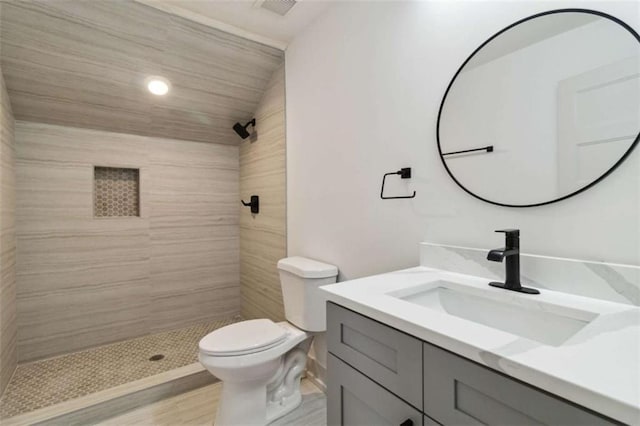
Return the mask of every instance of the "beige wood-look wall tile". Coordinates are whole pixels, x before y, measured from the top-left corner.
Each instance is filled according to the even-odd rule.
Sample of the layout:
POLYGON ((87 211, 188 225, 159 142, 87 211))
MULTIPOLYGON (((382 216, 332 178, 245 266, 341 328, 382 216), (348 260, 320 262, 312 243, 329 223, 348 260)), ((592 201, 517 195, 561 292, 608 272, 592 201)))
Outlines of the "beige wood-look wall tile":
MULTIPOLYGON (((91 165, 81 166, 71 163, 45 162, 19 159, 17 167, 17 178, 20 183, 20 187, 17 196, 17 202, 20 207, 19 223, 28 223, 34 220, 50 221, 54 218, 85 220, 91 219, 93 206, 88 201, 92 201, 93 185, 93 175, 91 165)), ((49 226, 52 230, 56 228, 49 226)))
POLYGON ((47 1, 7 2, 4 8, 2 27, 2 59, 10 95, 18 119, 133 133, 148 126, 150 121, 145 102, 141 102, 145 94, 142 82, 146 76, 158 73, 162 42, 166 37, 166 30, 169 20, 167 15, 156 13, 136 3, 112 2, 82 2, 61 0, 54 2, 47 1))
MULTIPOLYGON (((91 205, 79 210, 85 215, 74 216, 64 218, 70 226, 66 230, 58 228, 56 220, 47 220, 47 210, 63 215, 74 210, 67 197, 40 197, 38 192, 25 192, 39 202, 18 204, 19 213, 37 210, 35 214, 21 216, 18 228, 18 350, 20 360, 30 360, 141 335, 147 331, 150 284, 149 275, 149 243, 148 221, 141 218, 112 220, 108 225, 103 218, 94 219, 91 205), (38 230, 34 231, 29 223, 39 223, 38 230)), ((61 188, 73 188, 73 179, 61 179, 61 188)), ((92 191, 85 191, 82 205, 92 202, 92 191)), ((18 182, 19 194, 23 185, 34 185, 33 181, 22 182, 19 174, 18 182)), ((82 180, 91 182, 94 176, 87 172, 82 180)), ((56 194, 55 188, 40 194, 56 194)), ((31 165, 20 163, 19 167, 31 165)), ((40 170, 46 166, 38 164, 40 170)))
POLYGON ((286 249, 284 243, 274 247, 274 241, 283 240, 281 236, 267 233, 262 231, 248 230, 241 228, 241 237, 243 241, 241 248, 241 283, 243 316, 250 318, 269 318, 275 321, 280 321, 284 319, 284 311, 282 295, 277 265, 278 260, 286 256, 286 249), (268 241, 262 243, 257 239, 261 237, 268 241))
POLYGON ((255 114, 256 120, 256 135, 242 142, 240 146, 240 195, 246 199, 251 195, 260 195, 260 213, 252 216, 248 208, 242 207, 240 217, 240 244, 241 258, 240 269, 242 300, 242 316, 249 318, 265 317, 277 321, 284 320, 284 312, 280 282, 277 267, 277 260, 286 257, 286 180, 284 66, 281 66, 272 76, 264 95, 255 114))
POLYGON ((219 319, 238 314, 240 301, 239 281, 238 184, 238 147, 196 143, 185 145, 172 141, 154 140, 149 149, 151 153, 151 173, 154 184, 150 197, 150 203, 152 212, 150 224, 152 257, 151 274, 153 283, 152 300, 153 329, 163 329, 187 325, 207 319, 219 319))
POLYGON ((16 117, 21 120, 177 139, 236 145, 240 142, 231 128, 235 121, 246 120, 255 109, 273 72, 285 57, 282 51, 169 14, 133 1, 30 0, 26 1, 7 1, 3 15, 0 53, 16 117), (145 87, 145 78, 159 74, 171 80, 172 89, 168 96, 160 98, 150 94, 145 87))
MULTIPOLYGON (((208 240, 175 242, 170 244, 165 244, 159 239, 152 240, 152 260, 151 264, 154 287, 154 295, 173 294, 182 293, 198 289, 212 289, 218 286, 225 286, 238 283, 238 263, 237 259, 238 247, 238 237, 236 229, 231 229, 234 235, 208 240)), ((228 232, 217 227, 216 232, 228 232)))
POLYGON ((108 231, 106 227, 100 232, 89 232, 82 230, 75 232, 65 232, 46 234, 21 235, 19 239, 20 274, 21 280, 20 294, 46 292, 52 284, 57 288, 80 288, 86 285, 89 278, 94 283, 122 282, 128 279, 137 280, 148 275, 149 252, 147 248, 150 243, 148 229, 142 221, 126 224, 124 219, 120 226, 114 226, 108 231))
POLYGON ((18 324, 19 328, 18 347, 18 354, 21 361, 41 358, 135 337, 148 333, 148 316, 150 283, 148 277, 138 280, 130 280, 120 283, 111 283, 104 285, 87 284, 80 291, 76 288, 51 291, 41 294, 18 295, 18 324))
MULTIPOLYGON (((141 335, 147 331, 146 323, 148 312, 150 284, 149 277, 148 229, 144 221, 128 221, 119 224, 114 223, 94 229, 89 222, 76 229, 35 232, 20 234, 18 242, 18 299, 19 355, 21 360, 39 358, 141 335)), ((85 218, 75 222, 87 222, 85 218)))
POLYGON ((17 122, 18 160, 18 352, 21 360, 30 360, 201 322, 221 319, 239 314, 238 148, 233 146, 181 141, 23 122, 17 122), (94 165, 139 168, 141 183, 141 218, 93 218, 93 169, 94 165))
POLYGON ((16 288, 15 270, 16 254, 15 215, 15 155, 14 132, 14 118, 2 75, 2 71, 0 68, 0 394, 1 396, 14 371, 17 360, 16 288))
POLYGON ((99 165, 121 167, 140 165, 140 167, 148 165, 148 154, 145 144, 148 138, 131 134, 107 132, 87 129, 81 129, 38 123, 22 121, 16 121, 16 128, 20 133, 18 144, 20 160, 31 160, 84 165, 99 165))
POLYGON ((230 170, 239 171, 239 151, 238 147, 221 145, 217 144, 212 145, 204 143, 194 143, 186 145, 182 141, 178 140, 157 138, 149 138, 147 143, 149 144, 148 151, 153 153, 152 160, 154 165, 159 166, 181 166, 193 168, 197 168, 202 167, 223 170, 230 170))
MULTIPOLYGON (((238 315, 240 302, 238 285, 237 281, 224 286, 218 283, 216 288, 207 289, 188 289, 184 292, 177 294, 155 294, 152 300, 153 312, 153 320, 150 326, 151 333, 208 321, 212 318, 230 318, 238 315)), ((182 285, 181 281, 174 281, 174 285, 182 285)))

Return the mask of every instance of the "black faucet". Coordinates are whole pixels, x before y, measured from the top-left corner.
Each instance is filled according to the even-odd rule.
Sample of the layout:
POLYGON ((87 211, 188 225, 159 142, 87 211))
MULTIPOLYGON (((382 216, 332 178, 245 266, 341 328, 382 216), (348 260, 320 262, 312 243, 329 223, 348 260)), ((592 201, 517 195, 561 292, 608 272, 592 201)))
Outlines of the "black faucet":
POLYGON ((490 282, 489 285, 492 286, 529 294, 537 294, 541 293, 537 289, 529 288, 521 286, 520 280, 519 243, 519 229, 507 229, 505 230, 497 230, 494 232, 501 232, 506 234, 505 237, 506 239, 504 248, 490 250, 487 256, 488 261, 502 262, 506 257, 505 267, 506 271, 506 278, 504 283, 498 282, 490 282))

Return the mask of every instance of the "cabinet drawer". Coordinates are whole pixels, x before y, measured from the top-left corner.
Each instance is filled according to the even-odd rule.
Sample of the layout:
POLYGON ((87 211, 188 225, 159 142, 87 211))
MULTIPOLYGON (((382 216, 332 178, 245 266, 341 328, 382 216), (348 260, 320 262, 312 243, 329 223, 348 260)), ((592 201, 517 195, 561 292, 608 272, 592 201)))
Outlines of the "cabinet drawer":
POLYGON ((426 343, 423 348, 424 358, 424 412, 444 425, 537 425, 541 424, 556 425, 611 425, 617 423, 532 387, 507 377, 490 369, 426 343))
POLYGON ((384 387, 388 389, 417 408, 422 408, 422 342, 408 335, 351 311, 329 302, 327 306, 327 332, 328 350, 335 355, 384 387))
POLYGON ((386 426, 391 425, 422 426, 423 414, 336 357, 329 353, 328 358, 327 423, 330 426, 386 426))

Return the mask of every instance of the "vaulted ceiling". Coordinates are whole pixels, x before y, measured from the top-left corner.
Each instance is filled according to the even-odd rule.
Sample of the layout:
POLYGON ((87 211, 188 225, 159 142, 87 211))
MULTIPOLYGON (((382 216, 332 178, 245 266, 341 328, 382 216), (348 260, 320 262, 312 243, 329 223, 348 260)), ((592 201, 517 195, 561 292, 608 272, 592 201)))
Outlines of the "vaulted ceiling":
POLYGON ((250 120, 272 74, 285 59, 282 51, 175 16, 130 0, 88 1, 66 0, 32 0, 26 1, 2 0, 0 17, 1 32, 0 57, 2 70, 16 119, 119 132, 216 143, 237 144, 241 139, 231 130, 235 121, 250 120), (147 76, 161 75, 171 81, 171 91, 165 97, 157 97, 147 91, 144 83, 147 76))

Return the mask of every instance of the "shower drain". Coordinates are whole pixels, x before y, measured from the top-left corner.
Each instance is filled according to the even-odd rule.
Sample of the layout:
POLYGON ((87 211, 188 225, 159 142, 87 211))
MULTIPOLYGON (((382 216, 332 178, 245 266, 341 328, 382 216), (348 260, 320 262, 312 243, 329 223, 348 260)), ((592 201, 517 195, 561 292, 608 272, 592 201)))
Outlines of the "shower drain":
POLYGON ((161 354, 157 354, 152 356, 149 358, 149 361, 159 361, 163 359, 164 359, 165 356, 161 354))

